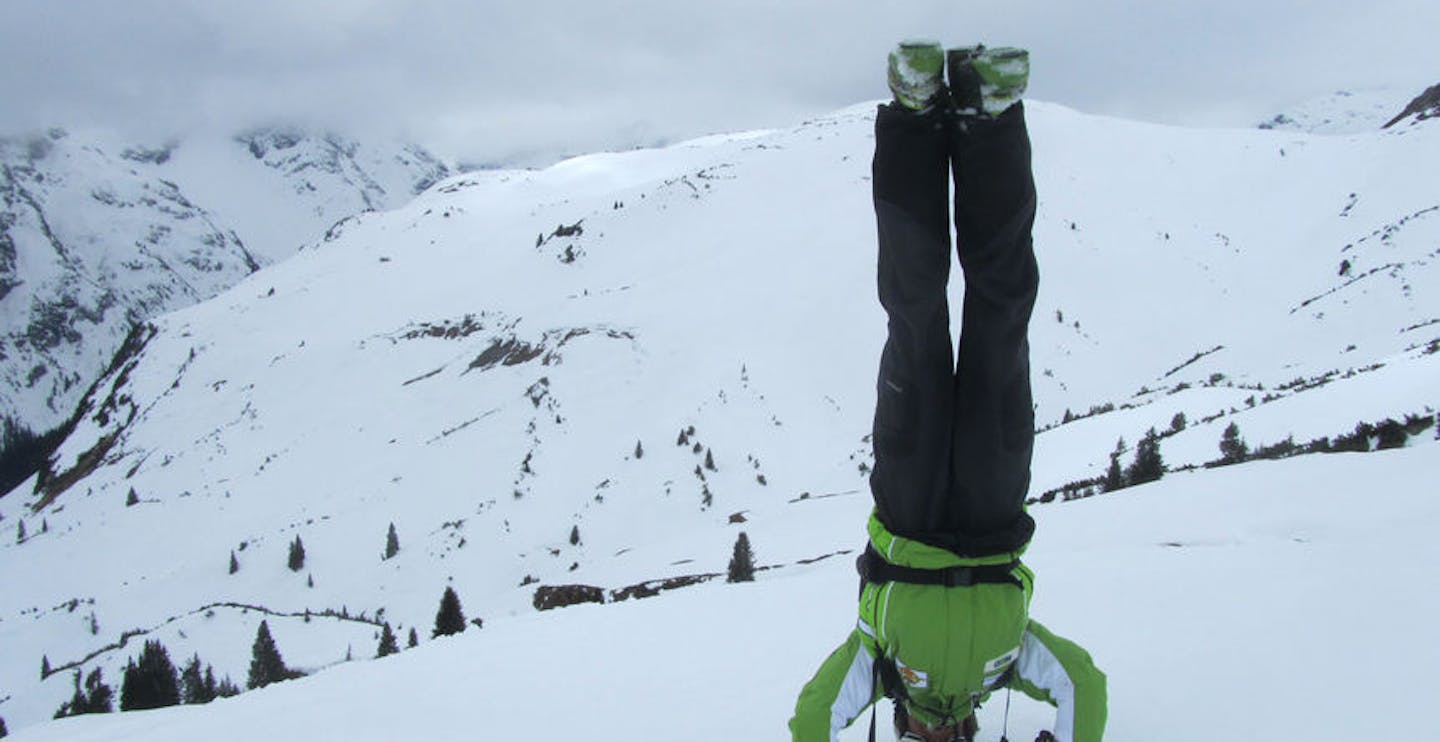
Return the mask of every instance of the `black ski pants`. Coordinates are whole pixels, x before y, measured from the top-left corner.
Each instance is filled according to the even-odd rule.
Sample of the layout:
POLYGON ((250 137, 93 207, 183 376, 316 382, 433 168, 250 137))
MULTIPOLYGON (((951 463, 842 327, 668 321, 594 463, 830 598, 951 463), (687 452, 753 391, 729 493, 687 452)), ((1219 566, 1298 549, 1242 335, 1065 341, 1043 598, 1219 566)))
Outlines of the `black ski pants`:
POLYGON ((1017 104, 995 119, 978 119, 938 110, 922 115, 891 105, 881 106, 876 119, 872 188, 878 228, 878 285, 880 302, 888 314, 888 336, 880 360, 873 438, 875 457, 871 486, 880 520, 892 533, 951 550, 961 556, 981 556, 1019 550, 1033 535, 1034 523, 1023 507, 1029 484, 1034 432, 1027 331, 1039 280, 1031 236, 1036 200, 1023 107, 1017 104), (965 288, 958 354, 953 354, 946 289, 950 270, 949 187, 953 176, 956 242, 965 288))

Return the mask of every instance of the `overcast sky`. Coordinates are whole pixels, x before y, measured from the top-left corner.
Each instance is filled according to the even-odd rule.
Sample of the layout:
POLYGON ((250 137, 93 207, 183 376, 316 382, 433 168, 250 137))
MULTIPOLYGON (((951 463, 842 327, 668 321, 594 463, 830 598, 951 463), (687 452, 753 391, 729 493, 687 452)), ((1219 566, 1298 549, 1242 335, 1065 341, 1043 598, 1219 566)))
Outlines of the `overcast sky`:
POLYGON ((1252 125, 1284 107, 1337 90, 1383 86, 1419 90, 1440 81, 1440 3, 1435 0, 989 0, 338 0, 0 0, 0 134, 53 126, 113 128, 133 137, 159 139, 202 127, 238 128, 281 120, 319 124, 358 134, 401 132, 447 156, 480 163, 542 161, 566 154, 678 140, 708 133, 784 126, 861 101, 886 97, 884 55, 898 38, 930 37, 948 44, 1022 45, 1032 51, 1031 97, 1097 113, 1188 125, 1252 125))

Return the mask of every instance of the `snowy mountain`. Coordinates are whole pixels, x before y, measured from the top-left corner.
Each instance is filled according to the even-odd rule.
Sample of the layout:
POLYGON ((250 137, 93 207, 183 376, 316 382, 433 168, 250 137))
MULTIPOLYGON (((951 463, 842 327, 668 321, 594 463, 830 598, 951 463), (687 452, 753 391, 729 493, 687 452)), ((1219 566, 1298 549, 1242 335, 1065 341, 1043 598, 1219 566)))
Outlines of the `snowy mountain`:
POLYGON ((37 433, 59 427, 108 362, 134 324, 215 296, 258 268, 289 255, 337 221, 357 213, 400 205, 447 173, 445 166, 419 148, 398 143, 362 144, 333 135, 278 129, 252 131, 238 137, 196 136, 160 147, 127 146, 102 135, 73 134, 57 129, 41 135, 0 140, 0 312, 6 332, 0 339, 0 429, 16 424, 37 433))
POLYGON ((1379 129, 1402 108, 1413 92, 1395 88, 1377 88, 1365 90, 1353 91, 1342 90, 1292 106, 1260 124, 1261 129, 1283 131, 1297 131, 1318 134, 1355 134, 1379 129))
MULTIPOLYGON (((326 729, 348 739, 509 737, 559 708, 602 740, 666 730, 697 740, 778 735, 796 689, 853 622, 851 551, 863 539, 872 385, 885 322, 876 301, 868 177, 873 103, 784 129, 711 137, 657 150, 578 157, 547 169, 458 175, 391 212, 363 214, 214 299, 143 324, 82 404, 78 425, 40 476, 0 499, 0 521, 16 535, 0 546, 0 712, 20 739, 153 739, 326 729), (101 670, 111 684, 147 638, 243 683, 257 624, 265 618, 289 664, 314 671, 373 655, 381 621, 425 636, 447 585, 484 626, 381 662, 358 662, 206 707, 36 725, 71 696, 73 671, 101 670), (767 567, 756 586, 665 588, 721 574, 742 528, 767 567), (536 586, 589 585, 616 604, 535 613, 536 586), (475 709, 457 726, 432 721, 439 708, 475 709), (297 537, 307 553, 298 572, 285 565, 297 537), (400 553, 382 558, 389 524, 399 533, 400 553)), ((1344 137, 1260 130, 1188 130, 1096 117, 1037 102, 1029 108, 1041 204, 1036 234, 1043 280, 1031 337, 1039 435, 1033 490, 1036 517, 1037 614, 1090 647, 1112 678, 1113 739, 1256 738, 1297 725, 1308 739, 1347 739, 1365 727, 1302 713, 1320 692, 1355 691, 1349 680, 1323 679, 1304 637, 1321 638, 1346 678, 1367 677, 1368 660, 1410 650, 1386 638, 1422 630, 1397 589, 1436 567, 1434 499, 1415 496, 1435 474, 1434 395, 1440 372, 1440 188, 1416 164, 1440 154, 1440 127, 1423 124, 1344 137), (1212 469, 1223 430, 1233 422, 1253 449, 1339 437, 1393 418, 1405 450, 1307 456, 1212 469), (1246 677, 1280 693, 1274 720, 1264 709, 1174 731, 1185 705, 1222 687, 1245 657, 1246 677), (1145 487, 1086 499, 1122 437, 1132 445, 1154 427, 1172 474, 1145 487), (1398 631, 1351 641, 1337 630, 1378 594, 1398 631), (1355 555, 1378 552, 1402 565, 1369 584, 1355 555), (1273 633, 1319 614, 1324 621, 1291 637, 1273 633), (1363 604, 1335 609, 1336 579, 1363 604)), ((1352 440, 1365 450, 1397 442, 1391 426, 1352 440)), ((1044 709, 1021 708, 1017 728, 1039 728, 1044 709)), ((1424 656, 1397 687, 1419 688, 1424 656)))
POLYGON ((1413 90, 1395 87, 1381 87, 1351 91, 1343 90, 1303 102, 1290 107, 1259 125, 1262 129, 1282 131, 1298 131, 1316 134, 1346 135, 1370 132, 1398 124, 1408 119, 1414 123, 1439 114, 1436 109, 1440 101, 1440 85, 1436 85, 1416 96, 1413 90))

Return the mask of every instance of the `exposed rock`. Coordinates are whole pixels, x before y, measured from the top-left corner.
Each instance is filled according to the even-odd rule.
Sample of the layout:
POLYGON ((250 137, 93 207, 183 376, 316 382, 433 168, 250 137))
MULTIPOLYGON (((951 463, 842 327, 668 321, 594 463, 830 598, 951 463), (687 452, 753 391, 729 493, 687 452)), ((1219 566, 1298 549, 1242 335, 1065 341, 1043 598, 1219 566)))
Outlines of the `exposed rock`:
POLYGON ((1440 83, 1430 87, 1411 101, 1406 108, 1388 122, 1384 124, 1382 128, 1389 128, 1394 125, 1409 117, 1414 116, 1416 122, 1440 116, 1440 83))
POLYGON ((605 603, 605 592, 601 587, 579 584, 570 585, 544 586, 537 588, 532 601, 535 609, 541 611, 585 603, 605 603))

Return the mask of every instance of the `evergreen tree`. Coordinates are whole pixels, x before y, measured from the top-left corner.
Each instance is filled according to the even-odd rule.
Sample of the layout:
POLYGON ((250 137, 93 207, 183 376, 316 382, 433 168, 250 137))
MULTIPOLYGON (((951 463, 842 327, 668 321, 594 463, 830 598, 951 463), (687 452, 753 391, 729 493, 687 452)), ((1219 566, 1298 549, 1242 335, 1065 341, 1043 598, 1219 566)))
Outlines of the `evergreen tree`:
POLYGON ((705 468, 711 471, 718 471, 713 458, 713 452, 707 448, 706 451, 704 464, 705 468))
POLYGON ((452 587, 447 586, 442 597, 435 621, 432 638, 451 635, 463 632, 467 626, 460 600, 452 587))
POLYGON ((1240 438, 1239 430, 1237 423, 1231 422, 1223 432, 1219 447, 1222 456, 1220 461, 1226 464, 1233 464, 1243 462, 1248 454, 1248 447, 1244 440, 1240 438))
POLYGON ((1375 426, 1375 432, 1377 436, 1376 451, 1404 447, 1408 436, 1403 426, 1397 421, 1392 418, 1388 418, 1375 426))
POLYGON ((753 581, 755 572, 754 555, 746 532, 741 532, 734 545, 732 557, 728 567, 727 581, 732 583, 739 582, 753 581))
POLYGON ((252 658, 246 687, 252 689, 261 688, 270 684, 296 677, 294 672, 287 668, 270 632, 267 621, 262 620, 252 647, 252 658))
POLYGON ((641 441, 637 440, 637 442, 634 451, 634 458, 638 460, 639 459, 643 458, 644 452, 643 447, 641 441))
POLYGON ((1137 444, 1134 461, 1125 473, 1125 480, 1132 486, 1158 480, 1164 475, 1164 464, 1159 450, 1160 440, 1158 433, 1154 428, 1150 428, 1141 441, 1137 444))
POLYGON ((48 659, 48 655, 42 655, 41 679, 44 680, 52 673, 50 662, 48 659))
MULTIPOLYGON (((227 676, 215 686, 215 694, 217 698, 227 698, 235 696, 241 692, 238 686, 227 676)), ((206 679, 213 680, 213 674, 206 679)))
POLYGON ((569 541, 572 546, 577 546, 580 542, 580 535, 578 529, 578 524, 573 526, 569 537, 569 541))
MULTIPOLYGON (((221 697, 220 688, 217 684, 213 670, 213 666, 207 665, 202 683, 202 689, 201 697, 212 700, 216 698, 221 697)), ((235 692, 228 695, 233 695, 238 694, 238 688, 235 692)), ((228 677, 225 682, 230 683, 228 677)))
POLYGON ((1123 438, 1118 439, 1115 450, 1111 453, 1109 466, 1102 482, 1102 492, 1112 492, 1124 488, 1126 484, 1119 458, 1128 450, 1123 438))
POLYGON ((408 635, 407 648, 414 648, 418 646, 418 636, 415 628, 411 627, 408 635))
POLYGON ((382 633, 378 647, 376 657, 379 658, 388 656, 399 652, 398 642, 391 628, 390 624, 386 622, 383 627, 382 633))
POLYGON ((54 718, 96 713, 109 713, 113 711, 113 691, 103 680, 102 670, 97 667, 86 676, 83 690, 81 686, 81 673, 77 670, 74 674, 74 692, 70 701, 63 703, 54 715, 54 718))
POLYGON ((305 560, 305 550, 298 534, 295 539, 289 546, 288 565, 291 571, 297 572, 303 569, 305 560))
POLYGON ((97 667, 86 676, 85 686, 88 703, 82 713, 111 713, 113 709, 112 702, 113 692, 109 685, 104 683, 101 668, 97 667))
POLYGON ((179 679, 167 651, 158 640, 147 640, 138 661, 131 659, 124 672, 120 702, 121 711, 149 709, 178 705, 181 700, 179 679))
POLYGON ((1107 492, 1112 492, 1121 489, 1125 486, 1122 470, 1118 455, 1112 454, 1111 456, 1110 463, 1102 483, 1102 491, 1107 492))
POLYGON ((1172 432, 1179 432, 1184 430, 1187 426, 1187 419, 1184 413, 1180 412, 1175 415, 1172 419, 1170 427, 1172 432))
POLYGON ((387 560, 397 555, 400 548, 397 532, 395 526, 392 521, 389 526, 386 541, 386 545, 383 558, 387 560))
POLYGON ((135 506, 139 502, 138 495, 133 487, 129 489, 126 500, 126 507, 135 506))
POLYGON ((216 687, 212 668, 208 666, 202 674, 200 657, 196 654, 186 664, 181 673, 182 703, 189 705, 204 704, 214 700, 216 687))
POLYGON ((8 737, 8 731, 5 724, 3 717, 0 717, 0 738, 8 737))
POLYGON ((27 535, 25 525, 23 520, 19 520, 17 523, 17 544, 25 541, 27 535))
POLYGON ((239 566, 237 558, 233 549, 230 554, 229 569, 229 574, 234 574, 238 572, 239 566))
POLYGON ((204 678, 198 653, 187 660, 180 673, 181 703, 188 705, 195 705, 205 703, 201 699, 205 690, 204 685, 204 678))

